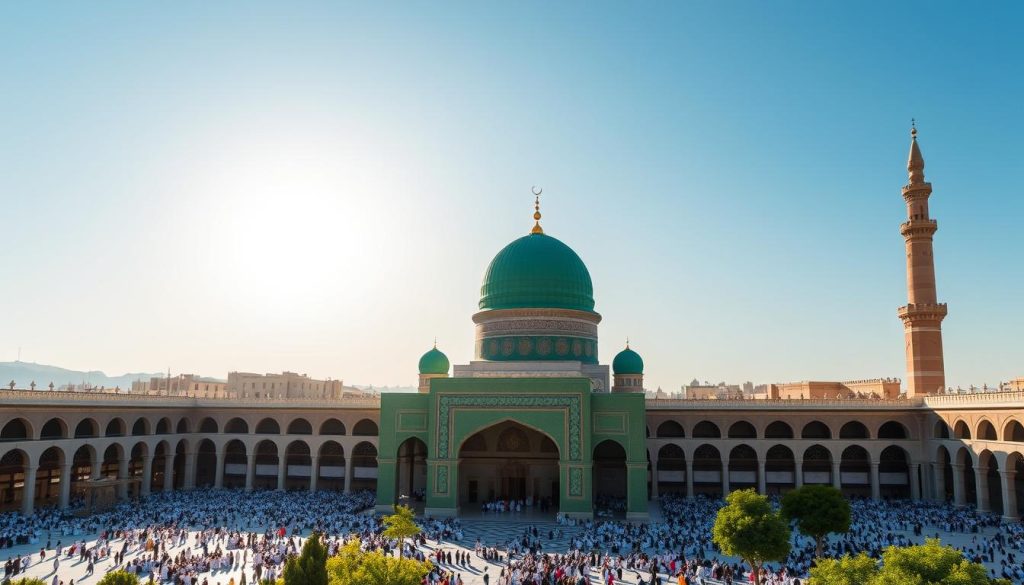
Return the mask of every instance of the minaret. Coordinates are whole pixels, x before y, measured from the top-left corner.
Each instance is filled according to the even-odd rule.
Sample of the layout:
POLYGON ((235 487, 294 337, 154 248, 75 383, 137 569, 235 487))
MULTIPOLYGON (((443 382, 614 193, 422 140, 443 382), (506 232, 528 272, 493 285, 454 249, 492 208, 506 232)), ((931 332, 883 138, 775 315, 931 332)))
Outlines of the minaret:
POLYGON ((901 190, 907 206, 908 221, 900 225, 900 232, 905 239, 907 271, 908 305, 898 308, 898 315, 904 324, 908 383, 907 396, 913 396, 940 393, 945 387, 941 324, 947 313, 947 305, 937 301, 932 240, 938 223, 929 217, 928 200, 932 190, 931 184, 924 180, 924 162, 916 138, 916 127, 912 126, 911 135, 912 139, 908 164, 909 182, 901 190))

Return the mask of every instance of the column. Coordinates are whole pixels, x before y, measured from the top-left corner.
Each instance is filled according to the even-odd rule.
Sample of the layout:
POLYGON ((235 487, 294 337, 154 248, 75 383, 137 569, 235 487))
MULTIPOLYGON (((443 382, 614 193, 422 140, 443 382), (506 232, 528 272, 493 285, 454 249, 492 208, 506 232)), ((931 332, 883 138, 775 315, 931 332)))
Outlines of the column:
POLYGON ((803 486, 803 478, 802 459, 796 459, 795 464, 794 475, 795 473, 794 481, 795 487, 799 488, 803 486))
POLYGON ((989 511, 989 501, 988 478, 987 468, 982 468, 980 465, 974 468, 975 473, 977 493, 977 509, 980 513, 989 511))
POLYGON ((226 463, 226 451, 220 451, 216 453, 216 462, 215 479, 214 488, 223 488, 224 470, 226 463))
POLYGON ((24 484, 22 496, 22 506, 21 513, 26 516, 34 514, 34 502, 36 485, 37 469, 31 458, 25 458, 28 460, 25 468, 24 477, 24 484))
POLYGON ((910 464, 908 469, 910 490, 910 498, 916 501, 922 499, 920 480, 919 476, 920 464, 915 462, 910 464))
POLYGON ((66 463, 61 466, 61 471, 59 489, 59 502, 58 506, 61 510, 67 508, 69 504, 70 494, 72 465, 66 463))
POLYGON ((252 491, 254 487, 256 465, 255 460, 255 453, 252 453, 247 456, 247 463, 245 491, 252 491))
POLYGON ((195 487, 196 465, 196 453, 193 451, 187 451, 185 454, 185 468, 184 489, 192 489, 195 487))
POLYGON ((97 480, 101 479, 102 467, 102 460, 98 463, 94 462, 90 464, 90 480, 97 480))
POLYGON ((966 503, 966 493, 964 484, 963 473, 964 466, 961 464, 952 464, 953 472, 954 501, 957 506, 964 506, 966 503))
POLYGON ((945 465, 941 462, 932 462, 933 487, 934 491, 933 496, 936 501, 943 502, 946 500, 945 485, 945 465))
POLYGON ((173 491, 174 485, 174 455, 169 452, 165 454, 164 467, 164 491, 173 491))
POLYGON ((872 499, 877 500, 881 499, 880 498, 879 462, 871 461, 870 464, 870 472, 871 494, 872 499))
POLYGON ((353 472, 353 460, 351 456, 345 459, 344 491, 345 494, 351 493, 351 488, 353 472))
POLYGON ((686 468, 686 492, 688 498, 692 498, 696 495, 694 493, 693 470, 693 464, 691 458, 687 458, 685 462, 686 468))
POLYGON ((279 464, 276 489, 279 491, 283 491, 286 485, 287 471, 287 459, 286 454, 282 454, 279 458, 279 464))
POLYGON ((658 460, 656 456, 650 461, 651 469, 651 499, 655 500, 659 499, 658 472, 658 460))
POLYGON ((317 490, 318 477, 319 473, 318 466, 318 455, 311 455, 311 466, 310 473, 309 492, 316 492, 317 490))
POLYGON ((128 483, 130 468, 130 459, 120 459, 118 466, 118 474, 117 476, 120 481, 118 485, 117 492, 118 499, 128 499, 128 483))
POLYGON ((763 495, 767 494, 766 483, 766 462, 762 459, 758 459, 758 492, 763 495))
POLYGON ((1015 481, 1016 475, 1016 471, 1000 471, 1003 497, 1003 518, 1008 521, 1015 521, 1019 520, 1019 516, 1015 481))
POLYGON ((834 460, 832 463, 832 483, 833 487, 837 489, 841 489, 842 485, 841 480, 841 460, 834 460))
POLYGON ((723 493, 723 497, 727 496, 731 492, 731 488, 729 474, 729 462, 727 459, 723 459, 722 462, 722 481, 721 481, 723 493))
POLYGON ((140 496, 148 496, 151 492, 152 470, 152 466, 153 460, 152 456, 146 455, 142 456, 143 462, 142 482, 140 489, 140 496))

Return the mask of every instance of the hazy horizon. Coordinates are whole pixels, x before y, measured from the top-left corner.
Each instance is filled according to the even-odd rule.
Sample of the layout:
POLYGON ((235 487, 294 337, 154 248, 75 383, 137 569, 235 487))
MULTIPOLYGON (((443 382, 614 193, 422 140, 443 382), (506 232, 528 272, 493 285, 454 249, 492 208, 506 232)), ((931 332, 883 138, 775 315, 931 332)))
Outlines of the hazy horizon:
POLYGON ((576 250, 591 271, 599 314, 600 362, 608 365, 627 339, 646 361, 646 387, 674 391, 694 378, 732 383, 905 377, 903 331, 895 309, 906 302, 902 221, 910 120, 916 118, 932 194, 938 298, 950 306, 943 326, 947 386, 991 385, 1024 374, 1020 291, 1024 289, 1019 221, 1024 212, 1020 181, 1024 46, 1006 26, 1024 15, 1024 6, 912 3, 847 6, 836 4, 476 4, 188 3, 155 5, 112 2, 99 5, 0 5, 0 205, 7 242, 0 254, 0 361, 21 360, 110 373, 169 370, 223 378, 230 371, 293 371, 373 386, 415 385, 417 360, 435 340, 454 364, 470 362, 480 281, 491 257, 532 226, 532 185, 543 187, 544 229, 576 250))

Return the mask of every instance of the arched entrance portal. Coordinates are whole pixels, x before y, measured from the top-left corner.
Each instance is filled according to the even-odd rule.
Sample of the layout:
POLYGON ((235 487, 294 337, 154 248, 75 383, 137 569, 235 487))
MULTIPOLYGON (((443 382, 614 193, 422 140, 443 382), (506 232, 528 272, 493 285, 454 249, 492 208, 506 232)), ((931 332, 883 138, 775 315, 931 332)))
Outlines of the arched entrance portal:
POLYGON ((498 501, 511 502, 522 502, 524 509, 535 506, 542 511, 558 509, 559 480, 559 452, 554 440, 540 432, 515 422, 506 421, 484 429, 467 438, 460 447, 458 503, 467 510, 480 510, 485 503, 498 501))
POLYGON ((610 440, 604 440, 594 448, 593 463, 593 493, 594 513, 599 516, 607 516, 624 514, 626 510, 627 482, 626 453, 624 449, 618 442, 610 440))
POLYGON ((410 437, 399 446, 397 454, 396 484, 395 493, 398 503, 408 505, 424 501, 425 496, 427 470, 426 466, 427 446, 420 438, 410 437))

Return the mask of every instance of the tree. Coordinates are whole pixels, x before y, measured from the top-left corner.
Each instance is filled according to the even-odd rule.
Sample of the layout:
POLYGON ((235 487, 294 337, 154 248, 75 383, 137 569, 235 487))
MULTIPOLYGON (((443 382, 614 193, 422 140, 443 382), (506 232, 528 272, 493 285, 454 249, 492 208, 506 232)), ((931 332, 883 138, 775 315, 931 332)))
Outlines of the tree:
POLYGON ((5 582, 11 585, 47 585, 47 583, 41 579, 32 577, 24 577, 15 580, 5 582))
POLYGON ((939 539, 928 539, 924 545, 905 547, 889 546, 883 554, 881 566, 862 552, 856 557, 845 555, 840 559, 822 559, 810 572, 809 585, 1010 585, 1007 579, 989 579, 985 566, 967 560, 960 551, 948 546, 942 546, 939 539))
POLYGON ((383 521, 386 527, 382 534, 387 538, 396 539, 399 541, 399 557, 401 558, 403 554, 402 550, 404 539, 418 535, 421 529, 416 525, 412 509, 407 506, 400 505, 395 507, 395 513, 384 517, 383 521))
POLYGON ((431 563, 385 555, 379 551, 362 552, 359 539, 354 539, 340 549, 339 554, 327 560, 327 570, 329 578, 329 585, 419 585, 431 569, 431 563))
POLYGON ((788 520, 796 520, 800 533, 814 538, 816 543, 816 557, 821 557, 825 537, 830 533, 843 533, 849 531, 851 518, 851 510, 848 502, 837 488, 821 485, 806 485, 784 495, 781 504, 782 515, 788 520))
POLYGON ((327 555, 327 549, 321 542, 319 533, 315 532, 306 541, 299 556, 288 559, 283 570, 283 578, 285 585, 327 585, 328 579, 326 567, 327 555))
POLYGON ((734 491, 726 497, 727 505, 719 510, 713 528, 713 540, 725 554, 737 556, 750 565, 755 577, 755 585, 760 585, 760 572, 765 562, 784 560, 789 553, 790 547, 790 531, 786 522, 779 512, 773 510, 766 496, 759 495, 752 489, 734 491))
POLYGON ((97 583, 97 585, 139 585, 139 578, 134 574, 124 570, 118 570, 105 574, 97 583))

